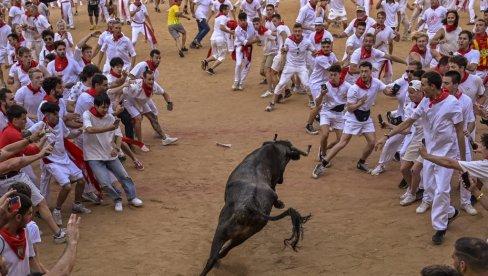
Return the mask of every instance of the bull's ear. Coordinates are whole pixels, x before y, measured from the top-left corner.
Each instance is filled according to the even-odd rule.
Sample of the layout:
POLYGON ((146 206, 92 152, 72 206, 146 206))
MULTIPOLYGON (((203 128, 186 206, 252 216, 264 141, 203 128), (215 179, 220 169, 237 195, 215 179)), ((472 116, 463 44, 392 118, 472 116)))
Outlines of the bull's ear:
POLYGON ((295 151, 291 151, 288 155, 292 160, 299 160, 300 158, 300 153, 299 153, 295 151))

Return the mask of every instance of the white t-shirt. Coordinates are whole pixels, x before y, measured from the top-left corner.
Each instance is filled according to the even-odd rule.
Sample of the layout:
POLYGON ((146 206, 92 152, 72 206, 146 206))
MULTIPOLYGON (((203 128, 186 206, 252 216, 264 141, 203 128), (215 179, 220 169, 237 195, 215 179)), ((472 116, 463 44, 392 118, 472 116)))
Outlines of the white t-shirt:
MULTIPOLYGON (((418 118, 413 124, 411 130, 412 134, 410 144, 414 143, 418 144, 421 143, 422 139, 424 139, 424 136, 422 124, 422 118, 418 118)), ((405 120, 411 117, 414 112, 416 108, 415 103, 410 101, 404 106, 404 110, 405 120)))
POLYGON ((241 28, 243 27, 239 26, 235 29, 235 47, 237 47, 242 46, 247 44, 249 40, 252 40, 257 34, 252 24, 248 24, 246 30, 245 30, 241 28))
POLYGON ((209 10, 212 5, 212 0, 194 0, 194 2, 197 6, 197 8, 195 12, 195 16, 197 20, 205 19, 206 21, 207 15, 209 10))
MULTIPOLYGON (((45 16, 41 15, 40 15, 36 18, 32 16, 28 18, 25 14, 23 17, 24 24, 25 24, 31 27, 35 27, 36 28, 39 35, 42 34, 43 31, 47 29, 51 26, 49 22, 45 16)), ((35 33, 31 31, 28 30, 24 32, 25 39, 29 41, 33 41, 35 33)))
POLYGON ((282 38, 281 34, 284 32, 285 32, 287 38, 288 37, 291 35, 291 32, 287 25, 279 25, 276 27, 277 39, 277 44, 279 51, 283 46, 284 48, 284 42, 285 42, 282 38))
POLYGON ((309 37, 310 40, 314 46, 315 50, 317 50, 317 51, 321 49, 321 42, 325 40, 326 39, 328 39, 333 42, 333 37, 331 33, 327 30, 324 30, 324 32, 321 40, 317 43, 316 44, 315 39, 316 31, 312 32, 310 36, 309 37))
MULTIPOLYGON (((28 73, 23 71, 21 66, 17 63, 16 64, 12 66, 9 72, 9 77, 11 77, 13 78, 16 74, 18 78, 20 83, 20 86, 25 86, 29 84, 30 83, 30 79, 28 73)), ((29 69, 29 70, 33 68, 39 68, 39 64, 38 66, 30 68, 29 69)))
POLYGON ((38 58, 39 63, 44 65, 45 67, 45 60, 46 56, 52 53, 56 53, 54 49, 51 51, 50 51, 47 49, 45 44, 43 43, 42 49, 41 50, 39 54, 39 60, 38 58))
MULTIPOLYGON (((366 111, 370 110, 375 101, 377 94, 383 91, 387 86, 381 81, 372 77, 369 89, 364 89, 360 88, 357 84, 351 86, 347 93, 347 104, 356 104, 360 99, 366 95, 368 95, 367 99, 358 109, 362 111, 366 111)), ((356 117, 353 112, 346 112, 345 116, 346 120, 357 121, 356 117)), ((369 121, 372 119, 370 118, 367 120, 369 121)))
MULTIPOLYGON (((310 3, 307 3, 307 4, 300 8, 299 13, 296 19, 296 23, 300 23, 305 27, 313 27, 314 25, 315 20, 316 16, 315 10, 311 7, 310 3)), ((304 28, 303 32, 303 36, 305 37, 309 36, 312 32, 311 30, 305 30, 304 28)))
POLYGON ((67 165, 71 163, 64 146, 64 139, 70 134, 70 130, 66 127, 63 121, 60 116, 58 124, 56 126, 52 127, 42 121, 38 122, 30 129, 36 131, 39 129, 44 128, 48 129, 52 133, 48 137, 47 143, 51 143, 55 142, 54 147, 53 145, 53 150, 49 156, 43 158, 48 160, 60 165, 67 165))
MULTIPOLYGON (((143 73, 146 71, 146 67, 149 67, 146 61, 142 61, 142 62, 137 63, 134 67, 130 72, 130 74, 134 76, 136 79, 140 79, 143 77, 143 73)), ((154 72, 154 77, 157 82, 159 75, 159 71, 157 67, 153 72, 154 72)))
POLYGON ((37 111, 43 99, 46 94, 42 88, 41 87, 40 91, 35 93, 31 91, 28 87, 29 86, 22 86, 15 94, 14 98, 17 104, 23 106, 27 111, 29 115, 35 115, 37 118, 37 111))
POLYGON ((463 170, 463 172, 468 172, 471 177, 474 177, 479 179, 482 183, 486 185, 488 182, 488 162, 487 158, 482 160, 470 161, 458 161, 458 162, 460 166, 463 170))
POLYGON ((478 64, 480 59, 480 52, 477 50, 473 49, 469 49, 469 51, 465 53, 461 53, 458 51, 453 54, 456 55, 461 55, 465 57, 468 61, 468 64, 478 64))
POLYGON ((213 0, 215 1, 212 1, 212 7, 211 7, 213 12, 215 13, 219 13, 220 6, 223 4, 227 5, 231 11, 232 9, 233 11, 234 7, 233 4, 228 0, 224 0, 223 3, 221 3, 217 0, 213 0))
POLYGON ((352 47, 353 51, 360 48, 362 45, 363 40, 364 36, 358 37, 357 38, 356 34, 352 34, 354 35, 349 36, 345 44, 345 50, 343 58, 344 61, 347 57, 346 47, 352 47))
MULTIPOLYGON (((138 27, 145 22, 148 12, 146 7, 143 3, 142 5, 141 3, 140 10, 133 15, 135 16, 131 16, 131 21, 134 22, 132 26, 136 26, 138 27)), ((134 4, 130 4, 129 9, 130 12, 132 12, 137 10, 137 6, 134 4)))
MULTIPOLYGON (((354 18, 349 24, 344 31, 348 36, 351 36, 356 33, 356 28, 354 25, 357 19, 358 18, 354 18)), ((366 30, 368 30, 371 26, 372 25, 376 23, 376 21, 372 18, 371 17, 367 17, 366 22, 366 30)))
MULTIPOLYGON (((60 108, 59 113, 58 113, 60 118, 62 119, 67 113, 65 102, 61 99, 60 98, 58 105, 60 108)), ((43 117, 44 119, 44 115, 41 111, 41 108, 44 103, 48 101, 44 100, 40 103, 37 113, 38 122, 42 121, 43 117)))
POLYGON ((261 6, 258 0, 254 0, 250 3, 249 3, 245 0, 241 2, 240 9, 240 10, 245 13, 247 14, 247 18, 248 22, 252 22, 252 19, 260 16, 260 10, 261 6))
POLYGON ((395 29, 398 25, 398 20, 397 13, 401 11, 399 3, 395 1, 392 3, 387 3, 386 0, 382 0, 381 5, 382 9, 384 10, 386 14, 386 18, 385 25, 389 27, 395 27, 395 29))
POLYGON ((75 112, 81 116, 83 116, 84 112, 89 110, 93 105, 94 99, 94 97, 87 93, 81 93, 81 95, 79 95, 77 102, 76 100, 75 112))
POLYGON ((424 22, 425 20, 428 33, 436 33, 443 26, 442 21, 446 16, 447 10, 447 9, 442 6, 437 7, 435 10, 431 8, 427 9, 421 18, 424 22))
POLYGON ((101 50, 102 52, 106 53, 106 64, 109 64, 111 59, 115 57, 120 57, 124 62, 124 67, 130 67, 131 63, 131 58, 137 55, 133 45, 130 39, 125 36, 122 37, 116 41, 114 40, 112 35, 105 38, 101 50))
POLYGON ((316 56, 313 62, 313 70, 310 76, 309 82, 310 86, 323 84, 323 83, 329 79, 330 73, 328 72, 328 68, 332 65, 338 62, 337 58, 334 53, 330 53, 330 55, 329 56, 321 55, 316 56))
POLYGON ((11 34, 11 27, 8 25, 4 25, 4 26, 0 28, 0 54, 2 55, 2 59, 0 62, 0 63, 4 63, 4 61, 3 56, 7 54, 8 54, 8 44, 9 46, 8 39, 7 35, 11 34))
MULTIPOLYGON (((83 134, 83 151, 85 160, 100 160, 104 161, 115 160, 118 156, 112 157, 111 152, 113 148, 112 144, 115 136, 122 136, 121 132, 119 128, 115 129, 117 130, 94 134, 89 134, 86 130, 83 134)), ((97 128, 104 128, 110 126, 115 122, 115 118, 112 114, 108 114, 101 118, 94 116, 91 112, 87 110, 82 114, 83 122, 83 127, 86 128, 92 127, 97 128)))
MULTIPOLYGON (((73 52, 72 47, 69 46, 71 42, 71 45, 75 45, 73 41, 73 38, 70 32, 66 32, 66 37, 63 41, 65 42, 66 46, 66 55, 68 58, 72 58, 73 56, 73 52)), ((58 32, 57 31, 54 35, 54 41, 62 40, 61 39, 61 34, 58 32)))
POLYGON ((156 94, 157 95, 164 95, 164 90, 160 86, 155 83, 154 82, 152 94, 148 97, 145 93, 142 87, 143 79, 138 79, 127 88, 124 88, 123 93, 126 99, 128 99, 132 105, 140 111, 142 111, 144 106, 151 100, 152 95, 156 94))
MULTIPOLYGON (((32 220, 26 225, 26 229, 29 235, 30 239, 33 245, 34 244, 41 243, 42 240, 41 239, 39 228, 35 221, 32 220)), ((35 253, 33 249, 31 256, 35 256, 35 253)))
MULTIPOLYGON (((375 41, 374 48, 375 48, 385 53, 388 53, 389 49, 389 41, 395 38, 395 32, 389 27, 385 27, 385 28, 377 33, 375 41)), ((371 25, 373 26, 366 31, 370 33, 374 34, 376 30, 375 25, 371 25)))
POLYGON ((26 242, 25 255, 23 260, 19 259, 16 252, 14 252, 1 235, 0 238, 0 247, 3 243, 4 247, 2 255, 5 259, 6 264, 8 269, 8 275, 29 275, 30 273, 29 257, 34 257, 34 250, 28 233, 25 229, 26 242))
POLYGON ((329 80, 326 84, 328 89, 328 92, 324 95, 322 107, 320 114, 325 114, 332 111, 330 111, 330 110, 339 105, 346 104, 347 96, 347 94, 351 86, 348 82, 344 82, 337 87, 334 87, 329 80))
POLYGON ((79 75, 83 69, 79 65, 79 64, 72 59, 68 59, 68 64, 65 69, 61 71, 57 71, 55 68, 55 60, 51 61, 47 66, 47 70, 51 75, 56 76, 62 79, 63 83, 77 82, 79 79, 79 75))
POLYGON ((71 88, 69 98, 68 96, 68 101, 76 103, 80 95, 88 89, 90 87, 85 86, 82 81, 79 81, 71 88))
POLYGON ((471 74, 469 74, 466 72, 464 73, 469 75, 468 76, 468 78, 464 81, 461 80, 461 82, 458 87, 458 88, 461 92, 469 97, 473 102, 474 104, 476 101, 478 96, 480 96, 484 95, 484 91, 485 91, 483 83, 483 81, 479 76, 471 74))
POLYGON ((385 54, 384 52, 374 48, 371 49, 371 56, 367 58, 361 58, 361 56, 362 48, 360 48, 355 50, 352 54, 350 59, 350 63, 358 65, 362 62, 366 61, 370 62, 373 66, 373 68, 379 68, 379 62, 382 61, 385 54))
POLYGON ((99 37, 98 41, 98 45, 101 46, 103 45, 104 41, 107 37, 112 37, 112 33, 108 31, 104 31, 99 37))
POLYGON ((315 50, 314 47, 310 41, 304 37, 298 45, 288 37, 285 41, 285 48, 287 52, 286 57, 286 62, 285 67, 290 66, 294 68, 297 68, 302 66, 306 66, 307 55, 309 51, 312 52, 315 50))
POLYGON ((22 7, 12 6, 11 5, 8 16, 13 20, 11 21, 12 25, 15 24, 23 24, 23 20, 22 17, 24 16, 25 12, 24 8, 22 7))
POLYGON ((473 102, 470 98, 470 97, 464 94, 462 94, 458 100, 461 106, 463 118, 463 126, 466 131, 467 129, 468 123, 472 123, 475 122, 475 117, 473 107, 473 102))
POLYGON ((400 87, 400 89, 395 96, 399 103, 397 109, 397 116, 401 116, 403 119, 405 111, 404 109, 408 101, 409 101, 408 94, 409 81, 407 79, 403 78, 398 78, 394 83, 394 84, 398 84, 400 87))
POLYGON ((226 29, 227 27, 227 23, 230 19, 229 17, 224 15, 219 15, 221 16, 216 17, 214 21, 214 27, 213 32, 211 36, 210 40, 219 41, 225 41, 226 39, 226 33, 221 30, 220 27, 221 26, 223 25, 226 29))

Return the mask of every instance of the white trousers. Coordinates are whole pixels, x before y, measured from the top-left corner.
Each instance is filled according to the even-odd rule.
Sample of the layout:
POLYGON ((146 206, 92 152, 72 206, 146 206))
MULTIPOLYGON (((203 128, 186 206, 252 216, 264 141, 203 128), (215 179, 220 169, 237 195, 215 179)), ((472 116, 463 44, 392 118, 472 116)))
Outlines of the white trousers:
POLYGON ((245 80, 248 74, 252 62, 248 60, 244 52, 242 52, 242 46, 237 46, 235 50, 236 52, 235 76, 234 81, 239 83, 242 84, 245 80))
POLYGON ((309 77, 307 69, 305 65, 303 66, 296 67, 285 64, 284 68, 281 75, 279 82, 276 86, 274 92, 274 94, 280 94, 283 89, 290 80, 296 73, 302 85, 306 92, 310 91, 309 84, 309 77))
POLYGON ((121 22, 123 22, 130 21, 130 17, 129 6, 130 5, 129 0, 118 0, 118 4, 119 16, 121 22), (123 1, 123 6, 122 4, 123 1))
POLYGON ((406 135, 399 134, 394 136, 393 136, 387 140, 380 155, 379 164, 384 164, 392 160, 393 160, 395 154, 398 150, 404 140, 405 136, 406 135))
POLYGON ((470 19, 470 22, 475 22, 475 18, 476 14, 474 9, 475 1, 476 0, 469 0, 468 5, 468 11, 470 19))
POLYGON ((453 170, 439 166, 429 161, 424 160, 423 165, 423 174, 422 172, 424 188, 423 200, 432 204, 431 219, 434 230, 446 230, 447 228, 448 219, 454 215, 455 209, 450 204, 450 190, 451 188, 450 183, 453 172, 453 170))
MULTIPOLYGON (((460 201, 461 205, 468 204, 468 203, 471 204, 471 192, 467 189, 465 188, 460 179, 460 201)), ((466 137, 465 141, 466 145, 466 161, 472 161, 471 150, 469 142, 469 141, 466 137)))
POLYGON ((74 28, 74 21, 72 11, 71 4, 68 0, 67 2, 61 2, 62 15, 62 19, 66 21, 68 27, 73 28, 74 28))
POLYGON ((146 30, 146 32, 145 32, 145 28, 147 28, 145 24, 141 24, 133 22, 132 23, 132 41, 133 45, 135 45, 140 35, 142 34, 143 38, 146 39, 146 33, 147 31, 147 40, 150 44, 152 49, 155 49, 154 43, 153 43, 151 35, 149 34, 149 30, 146 30))

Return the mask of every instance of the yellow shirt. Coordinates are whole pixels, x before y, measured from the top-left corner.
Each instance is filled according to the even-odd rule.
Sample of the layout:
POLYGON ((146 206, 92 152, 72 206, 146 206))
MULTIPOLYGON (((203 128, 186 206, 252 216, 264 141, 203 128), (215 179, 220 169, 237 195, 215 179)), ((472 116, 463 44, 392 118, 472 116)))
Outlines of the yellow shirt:
POLYGON ((179 17, 176 16, 176 13, 180 12, 180 9, 178 5, 172 5, 168 12, 168 25, 180 24, 180 20, 179 17))

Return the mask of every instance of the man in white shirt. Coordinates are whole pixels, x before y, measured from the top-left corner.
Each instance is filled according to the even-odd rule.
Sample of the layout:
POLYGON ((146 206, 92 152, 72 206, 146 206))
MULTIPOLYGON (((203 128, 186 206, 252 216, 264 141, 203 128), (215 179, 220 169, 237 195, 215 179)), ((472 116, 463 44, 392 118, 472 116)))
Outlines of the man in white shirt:
POLYGON ((306 58, 309 53, 315 53, 314 47, 310 41, 304 37, 301 23, 295 23, 293 30, 293 34, 285 40, 284 46, 279 50, 282 52, 281 57, 281 62, 284 63, 284 68, 279 81, 274 90, 274 96, 272 100, 265 109, 265 111, 271 112, 275 107, 285 86, 290 80, 296 74, 300 80, 302 85, 309 94, 310 101, 309 105, 315 107, 310 92, 308 71, 306 67, 306 58))
POLYGON ((261 10, 260 12, 261 7, 260 2, 257 0, 246 0, 242 2, 240 6, 240 11, 241 13, 245 13, 247 16, 247 21, 250 25, 252 24, 252 20, 257 17, 261 20, 261 10))
MULTIPOLYGON (((463 162, 466 158, 466 148, 463 129, 463 118, 460 102, 453 96, 449 95, 449 92, 441 89, 442 85, 442 76, 433 70, 424 74, 421 79, 422 85, 422 90, 425 92, 426 96, 415 110, 411 117, 404 121, 393 129, 376 143, 378 147, 384 144, 387 139, 411 127, 414 122, 418 119, 422 119, 422 123, 427 150, 433 154, 454 158, 460 157, 463 162)), ((442 167, 427 160, 423 162, 423 178, 424 190, 422 204, 417 209, 417 213, 423 213, 432 206, 431 218, 433 228, 436 231, 432 238, 433 245, 440 245, 443 241, 449 223, 455 219, 458 215, 459 211, 450 205, 450 184, 453 170, 442 167)))
POLYGON ((8 55, 8 36, 11 32, 11 27, 3 21, 3 15, 0 11, 0 86, 6 86, 6 84, 3 76, 3 72, 2 68, 8 55))
POLYGON ((9 10, 8 17, 9 15, 9 23, 13 25, 14 24, 23 24, 23 20, 22 18, 25 13, 24 9, 22 6, 22 1, 20 0, 13 0, 11 4, 13 4, 12 5, 9 10))
POLYGON ((196 20, 198 29, 198 32, 194 39, 190 45, 190 48, 202 48, 201 42, 206 35, 207 35, 210 30, 209 23, 208 25, 207 18, 208 12, 212 4, 212 0, 194 0, 190 2, 190 8, 192 15, 196 20), (197 8, 195 12, 195 5, 197 5, 197 8))
POLYGON ((303 35, 307 40, 310 35, 315 29, 314 25, 316 16, 315 9, 317 4, 317 0, 309 0, 307 4, 300 8, 298 15, 295 21, 296 23, 300 23, 302 26, 303 31, 303 35))
MULTIPOLYGON (((123 211, 122 198, 113 185, 111 180, 110 173, 114 175, 123 187, 129 204, 138 207, 143 206, 143 201, 137 198, 135 185, 118 158, 118 153, 120 150, 120 144, 122 136, 119 126, 119 120, 109 113, 109 108, 111 104, 109 97, 106 93, 101 93, 94 98, 93 107, 83 113, 83 125, 85 129, 83 136, 83 151, 85 160, 88 162, 97 180, 101 185, 106 193, 115 202, 115 211, 119 212, 123 211)), ((107 86, 106 78, 102 86, 107 86)))
POLYGON ((98 36, 98 42, 96 47, 93 53, 93 58, 99 53, 104 43, 104 41, 107 37, 111 37, 112 35, 113 24, 115 21, 115 19, 112 19, 112 18, 107 21, 107 27, 105 31, 104 31, 99 35, 98 36))
POLYGON ((283 69, 284 65, 282 61, 282 53, 281 49, 284 49, 284 44, 286 40, 291 34, 290 28, 284 24, 280 15, 275 13, 272 17, 273 24, 276 28, 277 45, 278 51, 277 55, 274 57, 272 66, 271 67, 273 74, 273 85, 277 84, 279 80, 279 77, 283 69))
POLYGON ((54 33, 50 30, 44 30, 41 34, 42 39, 44 43, 43 43, 39 56, 39 60, 38 58, 39 63, 45 66, 47 66, 47 62, 48 64, 50 62, 45 58, 50 54, 55 54, 54 43, 54 33))
POLYGON ((476 70, 480 59, 480 52, 477 50, 471 48, 471 42, 473 38, 473 34, 470 31, 464 30, 459 33, 457 44, 458 42, 458 50, 453 55, 460 55, 464 56, 467 60, 468 66, 467 64, 466 70, 471 74, 476 74, 476 70))
POLYGON ((380 0, 376 6, 377 11, 381 8, 386 15, 386 21, 384 21, 385 26, 389 27, 391 27, 395 32, 400 25, 399 19, 400 21, 401 15, 400 16, 401 9, 400 4, 394 0, 380 0))
POLYGON ((220 6, 223 4, 227 5, 234 21, 238 21, 237 20, 235 13, 235 8, 231 1, 229 0, 214 0, 216 1, 212 1, 211 13, 209 16, 207 21, 210 21, 214 14, 218 14, 220 11, 220 6))
POLYGON ((367 16, 365 10, 366 9, 362 6, 357 6, 356 11, 357 16, 356 18, 352 20, 343 32, 339 34, 333 34, 334 37, 340 38, 352 36, 357 31, 356 29, 361 21, 366 23, 365 29, 368 30, 376 21, 372 18, 367 16))
POLYGON ((120 57, 124 62, 124 69, 128 71, 135 65, 136 57, 136 53, 133 45, 129 38, 127 37, 121 32, 122 28, 122 24, 119 20, 113 23, 112 32, 112 36, 107 36, 102 43, 101 52, 98 63, 98 67, 100 68, 101 62, 105 53, 106 53, 106 61, 102 71, 105 73, 109 71, 110 67, 110 60, 115 57, 120 57))
POLYGON ((257 37, 257 33, 252 24, 249 24, 246 13, 240 13, 238 16, 238 26, 235 31, 235 54, 236 58, 234 84, 233 82, 232 89, 234 91, 243 91, 243 83, 250 69, 251 64, 252 50, 254 44, 259 42, 259 38, 257 37))
POLYGON ((32 60, 31 50, 25 47, 20 47, 18 50, 18 62, 11 67, 10 69, 8 82, 12 85, 12 90, 14 91, 18 90, 21 86, 25 86, 29 84, 30 80, 29 75, 29 70, 34 68, 39 69, 45 74, 43 75, 48 75, 48 73, 44 66, 39 64, 33 59, 32 60))
POLYGON ((355 50, 360 48, 363 44, 364 34, 366 30, 366 26, 367 26, 366 22, 359 22, 356 28, 355 27, 355 32, 353 35, 349 36, 345 43, 345 49, 342 61, 345 62, 350 60, 350 57, 355 50))
POLYGON ((449 58, 449 69, 459 72, 461 76, 461 80, 459 86, 459 90, 464 94, 471 98, 474 104, 484 104, 486 99, 485 92, 485 88, 481 79, 481 78, 474 74, 470 74, 466 71, 467 63, 467 59, 461 55, 457 55, 449 58))
POLYGON ((130 5, 129 10, 131 18, 132 36, 132 43, 134 47, 140 35, 143 34, 147 43, 148 40, 152 49, 155 49, 157 42, 155 37, 153 25, 152 24, 146 7, 140 0, 136 0, 130 5))
POLYGON ((41 86, 44 79, 42 71, 38 69, 29 69, 29 75, 30 83, 27 85, 20 88, 15 94, 15 100, 17 104, 23 106, 28 112, 27 116, 36 123, 38 119, 37 116, 37 111, 45 95, 46 95, 41 86))
POLYGON ((429 38, 429 40, 433 38, 437 31, 443 26, 442 22, 446 16, 447 12, 447 9, 439 4, 439 0, 431 0, 431 7, 427 9, 421 18, 419 25, 420 27, 424 23, 426 23, 427 34, 429 38))
POLYGON ((41 35, 44 30, 48 29, 52 29, 51 25, 45 16, 39 14, 35 5, 32 5, 27 8, 27 11, 23 17, 23 23, 26 29, 24 32, 25 39, 27 42, 27 47, 33 50, 35 54, 34 55, 35 57, 39 56, 42 45, 41 35))
MULTIPOLYGON (((90 88, 92 84, 92 79, 95 74, 99 74, 101 73, 99 69, 96 65, 90 64, 85 66, 79 76, 80 80, 71 88, 69 96, 67 100, 66 108, 68 112, 74 112, 77 101, 80 95, 90 88)), ((81 119, 81 114, 80 117, 81 119)))
POLYGON ((118 13, 120 20, 121 23, 127 22, 127 26, 131 24, 130 19, 130 14, 129 10, 130 2, 129 0, 118 0, 118 8, 119 12, 118 13))
POLYGON ((325 25, 324 26, 323 18, 317 17, 315 20, 315 31, 311 34, 309 38, 314 46, 315 50, 317 51, 321 50, 322 46, 322 42, 327 39, 332 42, 334 41, 332 34, 328 31, 325 25))
POLYGON ((378 93, 387 93, 387 87, 379 80, 372 77, 372 72, 373 66, 369 61, 364 61, 359 65, 360 75, 355 84, 348 90, 347 95, 345 122, 343 132, 339 142, 333 147, 329 151, 319 164, 316 165, 312 173, 312 178, 318 178, 320 174, 324 172, 325 168, 329 165, 330 161, 349 143, 353 135, 363 135, 367 143, 357 164, 356 168, 367 173, 370 169, 367 167, 366 160, 373 151, 376 138, 374 124, 370 116, 370 111, 378 93))
MULTIPOLYGON (((253 27, 257 30, 259 39, 263 42, 263 56, 260 71, 260 75, 265 77, 264 82, 268 87, 267 91, 261 95, 262 98, 272 96, 272 91, 273 87, 271 67, 274 58, 277 54, 278 50, 276 41, 276 37, 272 34, 275 29, 274 25, 272 25, 271 29, 266 28, 263 23, 259 21, 259 18, 255 18, 253 21, 253 27)), ((273 8, 273 6, 269 4, 268 8, 273 8)))

